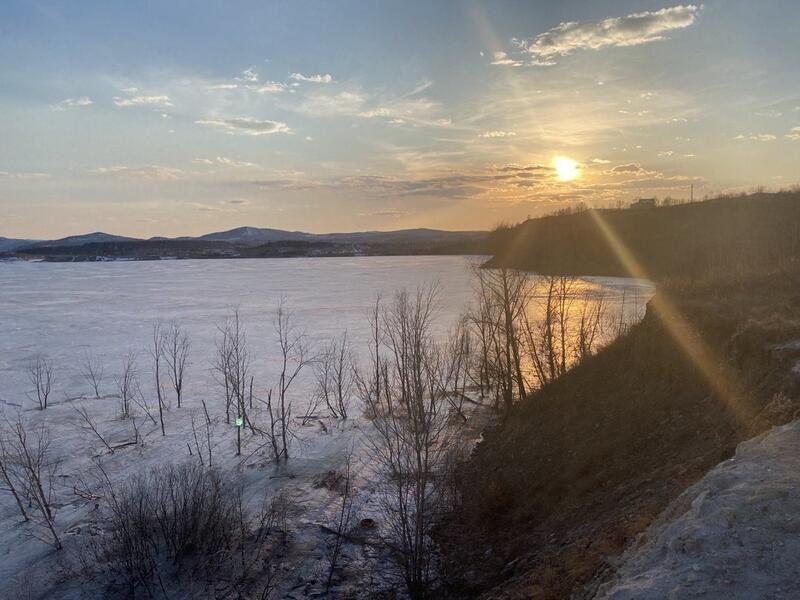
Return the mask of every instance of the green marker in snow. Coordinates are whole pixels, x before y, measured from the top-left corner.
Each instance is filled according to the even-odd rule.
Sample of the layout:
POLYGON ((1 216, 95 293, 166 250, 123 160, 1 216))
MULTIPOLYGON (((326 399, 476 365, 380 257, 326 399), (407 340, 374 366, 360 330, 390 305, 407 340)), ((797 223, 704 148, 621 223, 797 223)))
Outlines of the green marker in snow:
POLYGON ((242 417, 237 417, 235 423, 236 427, 242 427, 244 422, 242 417))

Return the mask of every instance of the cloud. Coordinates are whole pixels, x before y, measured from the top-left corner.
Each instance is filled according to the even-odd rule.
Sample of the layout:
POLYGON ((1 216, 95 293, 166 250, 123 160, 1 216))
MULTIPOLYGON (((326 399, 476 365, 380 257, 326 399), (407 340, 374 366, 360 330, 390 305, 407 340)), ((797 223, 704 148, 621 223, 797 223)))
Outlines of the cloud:
POLYGON ((387 118, 391 117, 391 112, 387 108, 379 107, 380 108, 372 109, 359 113, 359 116, 365 118, 387 118))
POLYGON ((229 119, 213 118, 201 119, 194 122, 201 125, 221 128, 231 135, 244 135, 255 136, 285 133, 291 133, 291 130, 287 124, 282 122, 270 120, 259 120, 243 117, 229 119))
POLYGON ((0 171, 0 180, 7 179, 25 180, 34 179, 48 179, 52 176, 49 174, 41 172, 16 172, 0 171))
POLYGON ((254 69, 254 67, 250 67, 242 72, 240 77, 235 78, 237 81, 241 81, 253 83, 258 82, 258 78, 259 78, 258 74, 254 69))
POLYGON ((782 112, 773 109, 769 109, 771 110, 760 111, 753 113, 757 116, 762 117, 776 118, 782 116, 782 112))
POLYGON ((590 161, 594 164, 608 164, 612 161, 606 159, 598 158, 594 158, 590 161))
POLYGON ((124 98, 116 96, 114 98, 115 105, 119 107, 135 107, 139 106, 158 107, 171 107, 173 105, 168 96, 164 95, 141 95, 128 98, 124 98))
POLYGON ((138 179, 155 180, 159 180, 163 181, 179 179, 183 174, 183 170, 176 168, 156 165, 136 167, 132 167, 123 165, 112 165, 114 166, 100 167, 89 170, 89 172, 97 175, 120 176, 138 179))
POLYGON ((377 217, 381 217, 396 218, 408 215, 409 213, 408 211, 396 209, 388 209, 384 210, 380 210, 368 213, 363 213, 359 216, 377 217))
POLYGON ((314 93, 306 96, 298 108, 299 112, 313 116, 356 115, 364 110, 364 106, 366 102, 366 98, 361 92, 355 91, 342 91, 334 94, 326 93, 314 93))
POLYGON ((509 56, 506 52, 501 51, 493 52, 493 59, 490 65, 501 65, 517 67, 522 65, 524 63, 520 60, 514 59, 509 56))
POLYGON ((191 161, 197 164, 215 165, 217 164, 232 167, 259 167, 255 163, 244 161, 238 161, 225 157, 219 156, 214 159, 202 158, 196 158, 191 161))
POLYGON ((672 150, 667 150, 663 151, 658 151, 657 156, 661 158, 671 157, 676 153, 672 150))
POLYGON ((333 80, 331 74, 322 74, 304 75, 301 73, 292 73, 290 76, 290 80, 315 83, 331 83, 333 80))
POLYGON ((604 174, 609 175, 625 175, 648 176, 659 176, 658 172, 645 169, 639 163, 628 163, 626 164, 618 165, 608 170, 604 171, 604 174))
POLYGON ((751 134, 747 135, 741 134, 738 135, 733 139, 738 140, 750 140, 764 142, 768 142, 773 141, 777 139, 777 135, 771 134, 762 133, 760 134, 751 134))
POLYGON ((524 191, 545 186, 551 178, 552 168, 541 165, 529 165, 510 164, 472 172, 453 172, 424 177, 402 177, 375 175, 355 175, 313 180, 300 177, 267 179, 250 182, 262 190, 295 192, 308 190, 329 191, 381 198, 435 198, 447 200, 464 199, 497 192, 524 191))
POLYGON ((579 50, 598 50, 609 47, 629 47, 666 39, 666 33, 691 26, 695 21, 700 10, 700 6, 690 5, 679 5, 654 11, 644 11, 621 17, 607 18, 597 22, 563 22, 556 27, 540 34, 531 40, 512 40, 515 46, 529 56, 532 64, 553 64, 557 57, 565 56, 579 50))
POLYGON ((800 126, 796 127, 794 127, 784 136, 787 138, 794 141, 800 141, 800 126))
POLYGON ((513 137, 517 135, 516 132, 512 131, 492 130, 494 131, 487 131, 480 134, 477 136, 480 138, 490 139, 499 138, 513 137))
POLYGON ((71 98, 67 98, 63 100, 53 107, 54 109, 59 110, 63 110, 68 108, 83 107, 87 107, 93 105, 94 101, 90 97, 86 96, 80 96, 82 97, 71 98))
POLYGON ((246 86, 248 89, 260 94, 269 93, 279 93, 284 92, 287 88, 286 84, 278 82, 271 81, 267 81, 256 85, 250 85, 246 86))

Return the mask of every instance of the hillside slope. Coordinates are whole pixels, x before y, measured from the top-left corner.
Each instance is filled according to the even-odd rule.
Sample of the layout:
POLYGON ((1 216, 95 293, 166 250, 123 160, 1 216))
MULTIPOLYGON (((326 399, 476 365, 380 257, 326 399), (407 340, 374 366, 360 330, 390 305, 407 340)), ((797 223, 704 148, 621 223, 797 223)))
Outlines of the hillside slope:
POLYGON ((720 461, 730 457, 738 443, 772 426, 788 421, 800 404, 800 383, 793 367, 800 351, 789 343, 800 338, 800 274, 783 273, 749 279, 746 283, 698 285, 674 289, 662 288, 692 327, 686 334, 705 340, 714 355, 713 374, 690 360, 681 341, 672 335, 674 323, 666 322, 651 310, 629 333, 552 384, 524 399, 494 431, 488 431, 461 477, 462 507, 439 532, 453 597, 538 598, 590 597, 598 584, 611 573, 615 558, 670 502, 720 461), (725 381, 728 394, 720 394, 719 381, 725 381))
POLYGON ((631 274, 614 245, 618 241, 640 262, 650 279, 705 277, 709 275, 756 269, 765 266, 770 269, 796 261, 800 255, 800 191, 756 194, 731 198, 722 198, 688 204, 645 209, 594 210, 528 220, 516 226, 496 230, 490 242, 496 254, 490 266, 510 266, 545 273, 587 275, 610 275, 625 276, 631 274), (616 240, 609 241, 607 232, 611 232, 616 240))

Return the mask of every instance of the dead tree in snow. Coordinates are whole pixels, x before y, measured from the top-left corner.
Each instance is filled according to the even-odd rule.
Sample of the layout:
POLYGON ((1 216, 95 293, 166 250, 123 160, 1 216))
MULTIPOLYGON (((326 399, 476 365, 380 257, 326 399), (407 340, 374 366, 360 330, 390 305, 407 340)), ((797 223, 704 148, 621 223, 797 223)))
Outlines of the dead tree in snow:
POLYGON ((280 374, 276 388, 276 396, 273 400, 271 392, 268 398, 269 416, 274 439, 273 448, 279 448, 275 456, 276 460, 289 458, 289 443, 292 436, 292 401, 288 394, 289 390, 299 374, 311 362, 309 342, 305 334, 294 325, 291 312, 287 308, 282 299, 277 308, 273 325, 280 351, 280 374))
POLYGON ((433 335, 434 317, 437 305, 436 287, 418 290, 415 296, 399 291, 390 305, 381 311, 380 330, 383 352, 378 351, 380 385, 361 383, 359 388, 373 422, 374 431, 368 434, 368 443, 381 475, 381 505, 388 530, 387 542, 412 599, 426 597, 432 574, 433 543, 430 536, 437 512, 436 473, 443 464, 449 437, 457 432, 457 421, 450 419, 449 387, 453 382, 447 375, 450 370, 446 347, 436 343, 433 335), (373 394, 379 388, 380 395, 373 394))
POLYGON ((218 334, 216 341, 216 354, 212 366, 217 380, 224 387, 225 401, 225 415, 226 423, 230 424, 231 409, 233 402, 233 394, 229 374, 231 367, 231 352, 230 341, 231 333, 229 320, 222 325, 217 326, 218 334))
POLYGON ((85 406, 78 406, 72 405, 72 409, 75 411, 79 418, 79 422, 78 424, 81 429, 89 430, 102 443, 111 454, 114 454, 114 449, 107 441, 99 431, 96 424, 89 414, 85 406))
POLYGON ((160 425, 162 436, 165 436, 164 415, 164 398, 161 381, 161 362, 164 355, 165 343, 165 338, 163 329, 161 323, 157 323, 153 325, 152 341, 152 345, 150 350, 153 361, 154 376, 157 395, 160 425))
POLYGON ((16 466, 17 488, 32 507, 36 509, 40 517, 39 524, 50 532, 50 542, 55 548, 60 550, 62 545, 55 526, 54 512, 52 508, 54 496, 54 487, 53 483, 59 468, 59 462, 51 458, 49 430, 43 425, 29 430, 28 425, 21 418, 9 425, 5 443, 16 466))
POLYGON ((27 367, 28 379, 33 386, 37 397, 39 409, 43 410, 47 408, 48 401, 55 378, 54 373, 54 369, 45 356, 37 356, 27 367))
POLYGON ((255 429, 248 414, 248 406, 252 404, 250 397, 252 389, 252 379, 250 375, 250 367, 251 361, 245 328, 240 316, 239 308, 235 308, 231 316, 221 325, 217 327, 221 337, 217 343, 217 355, 215 367, 224 385, 226 398, 226 421, 230 423, 230 410, 235 406, 237 437, 237 456, 241 455, 241 430, 246 425, 255 433, 255 429))
POLYGON ((85 381, 91 386, 96 398, 100 399, 100 389, 99 389, 104 377, 104 368, 102 362, 96 357, 87 352, 84 357, 84 361, 81 370, 81 374, 85 381))
POLYGON ((181 407, 182 399, 183 383, 187 360, 190 344, 188 335, 176 321, 169 325, 164 333, 164 343, 165 359, 167 364, 169 377, 177 398, 177 408, 181 407))
POLYGON ((25 522, 30 520, 20 497, 20 493, 14 483, 15 479, 12 475, 15 465, 13 462, 13 455, 9 454, 5 438, 6 432, 0 429, 0 473, 9 491, 12 495, 25 522))
POLYGON ((341 494, 341 502, 335 518, 330 529, 334 536, 329 552, 328 559, 329 566, 325 589, 330 590, 334 573, 340 557, 342 548, 354 517, 354 493, 352 475, 353 448, 351 446, 346 454, 344 467, 340 484, 341 494))
POLYGON ((316 378, 317 387, 315 396, 325 402, 331 417, 342 419, 346 419, 351 396, 355 380, 352 355, 346 331, 337 339, 331 340, 314 363, 314 370, 316 378))
POLYGON ((130 353, 124 358, 121 374, 115 379, 120 406, 120 414, 121 418, 126 419, 132 416, 132 411, 131 402, 135 401, 136 396, 140 391, 139 387, 136 363, 136 357, 134 353, 130 353))

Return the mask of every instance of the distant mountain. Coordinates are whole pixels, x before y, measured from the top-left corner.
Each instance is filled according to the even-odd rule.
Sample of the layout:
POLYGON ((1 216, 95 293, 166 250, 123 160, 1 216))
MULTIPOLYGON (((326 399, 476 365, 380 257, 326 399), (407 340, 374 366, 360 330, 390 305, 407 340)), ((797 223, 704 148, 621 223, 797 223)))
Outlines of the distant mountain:
POLYGON ((94 232, 92 233, 66 237, 61 239, 36 242, 28 245, 30 247, 62 247, 81 246, 86 244, 95 243, 142 241, 136 238, 114 235, 101 232, 94 232))
POLYGON ((344 233, 320 234, 308 234, 319 240, 360 243, 413 243, 450 242, 482 239, 489 234, 485 231, 453 231, 422 228, 390 231, 375 231, 344 233))
POLYGON ((240 227, 227 231, 211 233, 194 238, 178 238, 182 239, 196 239, 208 241, 222 241, 235 244, 246 245, 259 245, 271 242, 303 241, 310 242, 367 243, 422 243, 451 242, 480 239, 486 236, 488 232, 480 231, 447 231, 422 228, 392 231, 375 231, 344 233, 316 234, 297 231, 288 231, 268 228, 240 227))
POLYGON ((485 249, 482 245, 488 237, 488 231, 447 231, 421 228, 395 231, 375 231, 344 233, 316 234, 267 228, 240 227, 231 230, 211 233, 196 237, 169 238, 156 236, 146 240, 97 232, 46 241, 0 239, 0 253, 47 257, 51 260, 87 260, 99 257, 125 257, 143 260, 163 257, 251 257, 294 256, 334 256, 373 254, 385 255, 400 254, 483 254, 485 249))
POLYGON ((10 252, 14 251, 19 248, 30 246, 38 242, 38 240, 18 239, 0 237, 0 252, 10 252))
POLYGON ((193 238, 189 237, 177 238, 180 239, 195 239, 207 241, 222 241, 235 244, 252 245, 260 245, 269 242, 300 241, 307 241, 314 239, 315 235, 302 232, 294 231, 295 232, 266 228, 260 228, 244 226, 221 232, 216 232, 207 234, 193 238))

